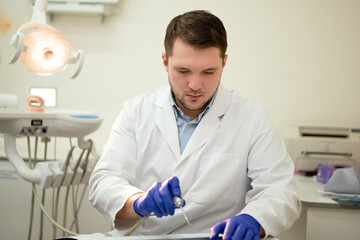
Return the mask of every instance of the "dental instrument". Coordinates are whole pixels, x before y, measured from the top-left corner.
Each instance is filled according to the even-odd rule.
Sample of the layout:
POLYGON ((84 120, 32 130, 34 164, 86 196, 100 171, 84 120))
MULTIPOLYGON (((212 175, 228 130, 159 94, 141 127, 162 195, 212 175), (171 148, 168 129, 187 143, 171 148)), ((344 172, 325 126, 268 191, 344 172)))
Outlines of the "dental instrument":
POLYGON ((176 208, 180 208, 185 219, 188 225, 191 226, 191 224, 185 213, 184 209, 183 208, 184 202, 183 198, 177 197, 175 196, 173 199, 173 200, 175 207, 176 208))
MULTIPOLYGON (((175 208, 180 208, 185 219, 189 226, 191 226, 189 220, 185 214, 184 210, 183 209, 184 201, 182 197, 178 197, 174 196, 173 199, 173 201, 175 208)), ((149 214, 143 217, 137 222, 136 222, 134 226, 123 235, 125 236, 129 236, 140 226, 146 221, 149 217, 155 215, 152 213, 149 214)))

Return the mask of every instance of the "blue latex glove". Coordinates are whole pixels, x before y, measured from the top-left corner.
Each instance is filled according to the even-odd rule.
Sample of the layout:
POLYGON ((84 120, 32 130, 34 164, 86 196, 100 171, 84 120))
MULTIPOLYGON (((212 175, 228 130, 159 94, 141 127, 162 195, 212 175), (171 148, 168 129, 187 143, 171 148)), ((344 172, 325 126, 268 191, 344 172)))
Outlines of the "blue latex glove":
POLYGON ((139 215, 143 217, 153 212, 157 217, 161 217, 171 215, 173 215, 175 211, 175 207, 173 201, 173 197, 181 197, 181 192, 179 183, 179 179, 175 176, 161 182, 156 182, 141 196, 135 200, 133 205, 135 212, 139 215))
POLYGON ((233 240, 260 240, 260 229, 261 227, 257 220, 249 215, 245 214, 241 214, 227 219, 220 222, 215 225, 211 230, 210 240, 216 239, 220 233, 223 233, 223 239, 228 240, 232 239, 233 240))

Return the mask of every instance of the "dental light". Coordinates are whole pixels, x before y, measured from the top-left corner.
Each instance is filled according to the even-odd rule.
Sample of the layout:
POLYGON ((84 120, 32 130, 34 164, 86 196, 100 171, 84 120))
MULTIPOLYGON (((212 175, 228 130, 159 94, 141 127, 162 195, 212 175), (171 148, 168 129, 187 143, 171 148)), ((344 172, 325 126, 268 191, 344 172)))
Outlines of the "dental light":
POLYGON ((74 52, 71 45, 65 37, 58 31, 52 27, 46 24, 46 16, 47 0, 36 0, 32 17, 31 22, 23 24, 13 36, 11 39, 11 44, 17 49, 13 57, 8 63, 11 64, 15 63, 19 57, 26 68, 31 72, 41 75, 52 75, 58 72, 65 70, 70 64, 74 64, 79 61, 77 69, 71 78, 76 78, 81 71, 84 61, 84 52, 81 50, 74 52))

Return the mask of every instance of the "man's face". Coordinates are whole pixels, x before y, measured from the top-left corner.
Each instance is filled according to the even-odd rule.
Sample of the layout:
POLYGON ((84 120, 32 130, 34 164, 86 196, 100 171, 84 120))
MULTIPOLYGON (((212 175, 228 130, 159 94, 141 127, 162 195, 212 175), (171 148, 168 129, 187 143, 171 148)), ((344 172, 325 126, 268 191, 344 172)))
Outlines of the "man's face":
POLYGON ((203 49, 199 49, 187 44, 179 38, 174 41, 174 44, 172 54, 168 59, 165 53, 162 54, 163 63, 168 74, 169 82, 177 105, 184 113, 192 119, 196 118, 205 108, 217 89, 220 82, 222 72, 227 59, 227 55, 222 59, 219 48, 213 47, 203 49))

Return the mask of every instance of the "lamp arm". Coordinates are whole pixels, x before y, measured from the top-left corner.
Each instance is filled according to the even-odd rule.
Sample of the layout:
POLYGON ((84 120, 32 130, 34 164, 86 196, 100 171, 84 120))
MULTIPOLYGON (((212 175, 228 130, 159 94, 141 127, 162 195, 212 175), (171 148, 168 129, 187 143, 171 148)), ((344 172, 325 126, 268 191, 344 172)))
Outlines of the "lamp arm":
POLYGON ((48 1, 49 0, 36 0, 34 6, 34 10, 32 16, 31 22, 37 23, 46 24, 46 12, 48 1))
POLYGON ((41 178, 41 175, 39 171, 34 169, 31 169, 27 166, 22 158, 18 153, 16 149, 16 137, 8 134, 4 133, 5 148, 5 152, 8 159, 13 165, 21 177, 26 180, 30 182, 36 183, 40 182, 41 178))
POLYGON ((15 53, 11 60, 8 61, 8 64, 13 64, 17 61, 20 56, 21 52, 25 50, 26 46, 24 44, 24 35, 22 33, 18 33, 14 35, 13 36, 11 40, 11 45, 12 45, 17 48, 15 53))
POLYGON ((73 79, 77 77, 82 69, 83 65, 84 65, 85 53, 83 50, 78 50, 76 53, 76 57, 73 57, 69 59, 69 63, 74 63, 79 60, 79 63, 77 69, 73 75, 72 74, 71 79, 73 79))

